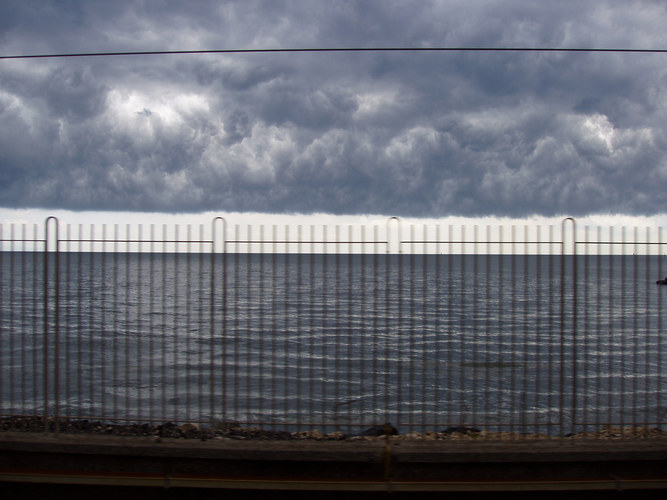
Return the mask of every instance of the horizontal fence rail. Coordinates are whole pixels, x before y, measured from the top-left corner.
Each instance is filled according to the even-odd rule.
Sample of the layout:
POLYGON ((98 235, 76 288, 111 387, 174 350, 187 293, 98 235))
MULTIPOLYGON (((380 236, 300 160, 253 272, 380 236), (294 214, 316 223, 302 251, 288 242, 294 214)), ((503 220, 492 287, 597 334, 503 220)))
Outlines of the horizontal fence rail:
POLYGON ((201 427, 259 429, 287 433, 313 432, 353 434, 388 423, 401 432, 453 432, 490 437, 644 437, 659 434, 667 418, 665 358, 662 319, 665 249, 660 228, 578 228, 573 219, 565 219, 560 226, 510 227, 407 226, 394 217, 381 226, 229 227, 225 219, 215 218, 209 227, 69 226, 50 216, 43 227, 19 225, 0 227, 0 414, 5 426, 32 418, 35 429, 60 431, 75 422, 99 421, 111 425, 195 424, 201 427))

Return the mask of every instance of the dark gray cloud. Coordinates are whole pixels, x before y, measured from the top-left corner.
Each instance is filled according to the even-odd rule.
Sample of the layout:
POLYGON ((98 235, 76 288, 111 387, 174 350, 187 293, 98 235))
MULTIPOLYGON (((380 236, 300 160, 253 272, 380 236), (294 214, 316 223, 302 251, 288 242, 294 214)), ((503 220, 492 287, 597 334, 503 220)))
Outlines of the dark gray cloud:
MULTIPOLYGON (((410 216, 481 215, 507 216, 610 213, 649 215, 667 212, 663 190, 667 179, 667 73, 664 54, 461 52, 436 53, 376 52, 127 57, 0 61, 0 206, 22 208, 64 208, 76 210, 326 212, 338 214, 375 213, 410 216)), ((237 48, 392 46, 522 46, 667 48, 667 12, 662 2, 578 2, 352 1, 105 2, 4 1, 0 7, 0 54, 237 48)))

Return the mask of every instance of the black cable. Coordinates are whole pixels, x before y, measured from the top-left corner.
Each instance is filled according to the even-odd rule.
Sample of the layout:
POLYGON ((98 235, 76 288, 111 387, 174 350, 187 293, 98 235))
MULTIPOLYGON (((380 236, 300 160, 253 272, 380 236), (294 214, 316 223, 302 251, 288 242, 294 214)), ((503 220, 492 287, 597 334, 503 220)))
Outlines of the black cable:
POLYGON ((667 53, 667 49, 608 48, 567 48, 545 47, 346 47, 337 48, 285 48, 233 49, 184 50, 162 51, 140 51, 118 52, 34 54, 26 55, 0 55, 0 59, 34 59, 57 58, 91 57, 165 55, 222 54, 277 53, 285 53, 306 52, 310 53, 325 52, 573 52, 602 53, 606 52, 615 53, 667 53))

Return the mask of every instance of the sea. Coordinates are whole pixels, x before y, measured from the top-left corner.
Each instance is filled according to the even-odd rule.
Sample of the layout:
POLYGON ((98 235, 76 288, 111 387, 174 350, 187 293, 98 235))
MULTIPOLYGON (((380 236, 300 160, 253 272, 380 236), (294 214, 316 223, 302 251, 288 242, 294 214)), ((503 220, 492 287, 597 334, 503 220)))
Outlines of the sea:
POLYGON ((662 315, 667 289, 655 283, 667 270, 663 257, 626 255, 531 255, 258 253, 14 252, 0 251, 0 415, 40 415, 119 422, 191 422, 203 425, 231 424, 294 432, 314 429, 352 433, 387 421, 403 432, 465 427, 509 432, 559 435, 599 429, 607 425, 660 427, 667 420, 667 348, 662 315))

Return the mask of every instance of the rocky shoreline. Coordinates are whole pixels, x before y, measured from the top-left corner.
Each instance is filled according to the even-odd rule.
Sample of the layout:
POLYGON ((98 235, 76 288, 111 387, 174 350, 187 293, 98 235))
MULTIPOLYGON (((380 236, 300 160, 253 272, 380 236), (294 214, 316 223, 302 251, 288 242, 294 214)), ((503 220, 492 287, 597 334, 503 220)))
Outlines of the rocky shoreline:
MULTIPOLYGON (((592 432, 582 432, 561 437, 549 436, 545 434, 525 434, 514 432, 480 430, 472 427, 449 427, 440 431, 428 431, 423 433, 412 431, 401 435, 391 423, 370 427, 357 434, 347 434, 341 431, 326 433, 315 430, 293 432, 270 430, 253 427, 244 427, 236 423, 220 423, 207 426, 201 426, 195 423, 176 424, 171 422, 156 424, 120 424, 82 419, 58 419, 50 418, 46 421, 49 432, 96 434, 123 436, 131 436, 174 439, 195 439, 203 441, 221 439, 246 440, 308 440, 329 441, 372 440, 380 438, 387 438, 393 440, 453 440, 500 441, 574 439, 667 439, 667 430, 642 426, 624 427, 605 425, 600 430, 592 432)), ((44 416, 10 416, 0 418, 0 432, 45 432, 44 416)))

